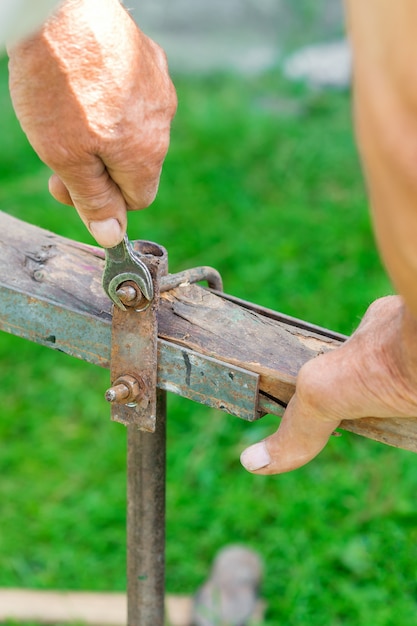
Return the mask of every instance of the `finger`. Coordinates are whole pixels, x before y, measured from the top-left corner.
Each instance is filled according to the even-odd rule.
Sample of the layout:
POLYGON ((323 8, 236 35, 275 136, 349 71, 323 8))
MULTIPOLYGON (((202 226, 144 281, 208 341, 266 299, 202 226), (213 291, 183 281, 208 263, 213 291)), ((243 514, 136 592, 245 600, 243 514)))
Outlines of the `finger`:
POLYGON ((134 211, 146 208, 154 201, 157 194, 162 168, 162 163, 152 166, 137 166, 130 171, 126 168, 122 169, 116 167, 112 167, 106 163, 109 174, 119 189, 121 193, 125 203, 126 210, 134 211))
POLYGON ((250 472, 267 475, 287 472, 298 468, 310 461, 324 448, 332 432, 338 427, 340 420, 335 417, 325 419, 319 414, 311 414, 311 410, 302 404, 295 395, 290 402, 283 417, 279 428, 276 433, 264 440, 247 448, 241 455, 241 464, 250 472))
MULTIPOLYGON (((120 243, 126 230, 126 204, 118 185, 113 181, 101 160, 93 156, 91 160, 72 169, 67 169, 62 172, 57 172, 59 177, 80 217, 98 243, 104 247, 112 247, 120 243)), ((54 182, 58 189, 58 193, 62 193, 62 186, 54 182)))
MULTIPOLYGON (((104 220, 101 222, 90 222, 89 227, 90 231, 98 242, 105 247, 111 247, 118 243, 112 232, 114 228, 119 233, 119 227, 117 223, 114 225, 112 220, 104 220)), ((70 206, 74 206, 74 203, 67 188, 60 178, 55 174, 49 178, 49 190, 51 194, 57 201, 70 206)))
POLYGON ((73 206, 73 202, 67 188, 57 174, 53 174, 49 180, 49 191, 52 196, 59 202, 66 205, 73 206))
POLYGON ((117 184, 124 198, 127 210, 139 210, 148 207, 155 199, 158 189, 164 159, 169 146, 169 128, 166 132, 154 131, 151 138, 143 142, 146 146, 146 160, 142 157, 143 145, 138 151, 137 158, 132 159, 132 154, 118 153, 118 160, 115 160, 114 155, 101 155, 106 168, 112 180, 117 184))
POLYGON ((170 95, 163 108, 162 112, 158 115, 154 113, 155 120, 148 122, 148 128, 141 130, 140 144, 135 146, 130 140, 124 148, 113 153, 105 150, 99 154, 111 177, 119 187, 125 200, 127 210, 137 210, 146 208, 153 202, 157 194, 163 163, 169 147, 170 135, 170 123, 175 112, 177 103, 175 91, 171 83, 170 89, 164 86, 165 98, 167 100, 166 90, 170 95))

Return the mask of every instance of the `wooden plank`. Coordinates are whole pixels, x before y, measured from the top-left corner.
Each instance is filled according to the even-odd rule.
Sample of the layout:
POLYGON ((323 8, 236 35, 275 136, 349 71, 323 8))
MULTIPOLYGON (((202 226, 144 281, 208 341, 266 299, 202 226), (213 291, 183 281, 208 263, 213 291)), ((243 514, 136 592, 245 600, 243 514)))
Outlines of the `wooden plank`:
POLYGON ((162 294, 159 321, 159 335, 167 341, 186 346, 195 351, 244 368, 260 374, 260 390, 280 403, 287 403, 293 394, 297 374, 301 366, 309 359, 337 346, 339 342, 270 319, 228 301, 196 285, 190 285, 181 287, 162 294))
MULTIPOLYGON (((103 251, 62 238, 15 219, 5 214, 0 214, 0 328, 105 367, 109 367, 111 306, 101 287, 101 278, 103 267, 103 251)), ((272 318, 229 301, 196 285, 180 287, 162 294, 158 318, 160 338, 180 353, 182 348, 190 350, 201 358, 208 357, 259 375, 259 405, 278 415, 294 393, 297 373, 302 364, 317 355, 340 345, 339 339, 315 331, 272 318)), ((417 419, 404 420, 367 418, 362 420, 343 423, 342 427, 367 437, 417 452, 417 419)), ((180 391, 181 395, 187 395, 186 382, 180 391)), ((169 382, 169 374, 166 370, 165 383, 169 382)), ((160 370, 159 381, 164 376, 160 370)), ((195 393, 193 399, 200 401, 195 393)))

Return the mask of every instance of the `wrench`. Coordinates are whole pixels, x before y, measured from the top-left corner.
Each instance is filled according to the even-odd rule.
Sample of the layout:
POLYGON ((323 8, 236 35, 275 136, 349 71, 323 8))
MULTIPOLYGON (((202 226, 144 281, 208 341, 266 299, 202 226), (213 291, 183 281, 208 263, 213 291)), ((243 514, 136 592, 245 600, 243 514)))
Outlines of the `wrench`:
POLYGON ((141 259, 141 254, 135 251, 125 235, 121 243, 112 248, 108 248, 105 253, 106 257, 105 268, 103 273, 102 284, 105 292, 118 308, 125 311, 126 307, 120 297, 123 293, 119 290, 124 282, 134 283, 140 292, 137 305, 134 306, 136 311, 143 311, 149 306, 153 299, 154 295, 154 290, 152 278, 149 269, 141 259))

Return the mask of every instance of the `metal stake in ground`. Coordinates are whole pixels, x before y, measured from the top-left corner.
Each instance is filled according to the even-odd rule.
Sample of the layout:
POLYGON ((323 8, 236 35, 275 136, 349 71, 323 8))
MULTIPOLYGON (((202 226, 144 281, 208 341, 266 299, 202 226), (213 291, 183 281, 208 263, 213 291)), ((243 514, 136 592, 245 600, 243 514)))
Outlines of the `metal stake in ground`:
POLYGON ((127 534, 128 626, 164 626, 165 576, 165 477, 166 455, 166 392, 158 390, 157 399, 156 429, 154 433, 139 431, 134 425, 128 427, 127 480, 127 534))

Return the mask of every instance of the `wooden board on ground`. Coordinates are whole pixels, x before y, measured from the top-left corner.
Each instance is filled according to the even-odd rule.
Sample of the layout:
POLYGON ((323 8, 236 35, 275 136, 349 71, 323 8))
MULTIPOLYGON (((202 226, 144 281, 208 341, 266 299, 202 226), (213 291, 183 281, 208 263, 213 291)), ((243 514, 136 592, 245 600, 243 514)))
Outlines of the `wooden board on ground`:
MULTIPOLYGON (((0 589, 0 622, 12 621, 17 622, 36 622, 44 624, 71 624, 78 623, 90 626, 124 626, 127 620, 126 597, 125 593, 71 592, 16 589, 0 589)), ((191 626, 192 596, 167 595, 165 600, 167 621, 168 626, 191 626)))

